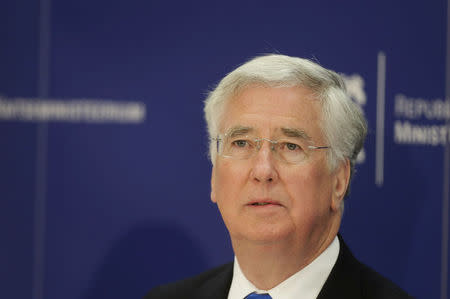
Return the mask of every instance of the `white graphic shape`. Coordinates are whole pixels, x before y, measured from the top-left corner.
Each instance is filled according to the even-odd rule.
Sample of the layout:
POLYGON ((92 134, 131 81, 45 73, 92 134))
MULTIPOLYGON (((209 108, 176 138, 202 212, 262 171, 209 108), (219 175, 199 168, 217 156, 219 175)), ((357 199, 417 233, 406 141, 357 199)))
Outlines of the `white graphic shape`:
MULTIPOLYGON (((366 93, 364 89, 365 84, 362 76, 358 74, 354 74, 350 75, 341 74, 347 89, 347 93, 355 103, 359 105, 362 111, 364 111, 364 106, 367 102, 367 97, 366 93)), ((362 148, 356 159, 356 163, 360 164, 365 162, 366 158, 365 150, 366 149, 362 148)))

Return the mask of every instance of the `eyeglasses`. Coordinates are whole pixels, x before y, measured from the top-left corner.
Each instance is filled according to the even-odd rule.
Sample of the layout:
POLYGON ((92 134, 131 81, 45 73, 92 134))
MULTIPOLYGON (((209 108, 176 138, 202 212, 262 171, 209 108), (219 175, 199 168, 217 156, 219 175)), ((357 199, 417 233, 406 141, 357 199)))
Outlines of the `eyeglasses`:
POLYGON ((270 143, 270 147, 274 155, 274 157, 283 162, 291 164, 299 164, 306 160, 311 154, 313 150, 330 148, 330 146, 314 146, 307 140, 296 138, 289 138, 276 140, 272 140, 265 138, 261 138, 253 136, 237 136, 233 137, 225 135, 221 136, 220 135, 216 138, 212 138, 216 143, 217 151, 220 156, 240 160, 248 159, 255 155, 259 151, 264 140, 270 143))

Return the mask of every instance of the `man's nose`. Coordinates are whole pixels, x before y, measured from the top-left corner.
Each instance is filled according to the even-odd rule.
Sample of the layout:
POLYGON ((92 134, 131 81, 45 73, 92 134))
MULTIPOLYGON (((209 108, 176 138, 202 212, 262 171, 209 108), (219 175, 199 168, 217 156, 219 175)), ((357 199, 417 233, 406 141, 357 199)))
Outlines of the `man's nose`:
POLYGON ((275 156, 274 158, 275 153, 273 150, 273 145, 269 142, 262 142, 262 143, 258 151, 256 152, 252 162, 253 163, 252 168, 251 175, 252 179, 258 182, 273 182, 278 179, 278 175, 275 163, 275 156))

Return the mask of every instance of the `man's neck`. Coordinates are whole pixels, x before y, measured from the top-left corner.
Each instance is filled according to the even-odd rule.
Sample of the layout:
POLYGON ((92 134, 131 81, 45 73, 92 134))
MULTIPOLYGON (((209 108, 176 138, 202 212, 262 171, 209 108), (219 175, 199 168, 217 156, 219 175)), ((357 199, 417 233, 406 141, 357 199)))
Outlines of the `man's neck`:
POLYGON ((289 240, 282 242, 278 241, 273 243, 255 242, 244 240, 233 240, 233 248, 243 273, 247 278, 251 282, 258 288, 262 290, 269 290, 276 286, 308 265, 324 251, 329 246, 338 232, 333 230, 313 248, 305 247, 289 240))

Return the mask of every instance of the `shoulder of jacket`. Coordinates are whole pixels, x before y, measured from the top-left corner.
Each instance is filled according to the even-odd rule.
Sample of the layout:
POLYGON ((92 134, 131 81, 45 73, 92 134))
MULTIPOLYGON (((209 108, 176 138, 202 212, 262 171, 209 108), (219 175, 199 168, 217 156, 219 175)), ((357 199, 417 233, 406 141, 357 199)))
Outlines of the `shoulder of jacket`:
POLYGON ((194 292, 208 281, 208 280, 224 271, 232 269, 233 263, 228 263, 223 265, 213 268, 194 276, 185 279, 170 283, 158 286, 150 290, 144 298, 145 299, 171 299, 180 298, 180 294, 184 294, 186 296, 189 294, 194 292))

